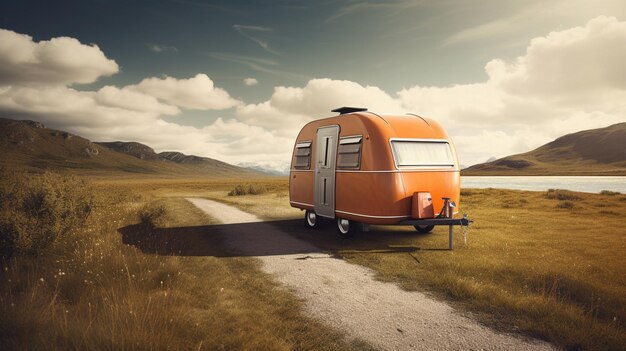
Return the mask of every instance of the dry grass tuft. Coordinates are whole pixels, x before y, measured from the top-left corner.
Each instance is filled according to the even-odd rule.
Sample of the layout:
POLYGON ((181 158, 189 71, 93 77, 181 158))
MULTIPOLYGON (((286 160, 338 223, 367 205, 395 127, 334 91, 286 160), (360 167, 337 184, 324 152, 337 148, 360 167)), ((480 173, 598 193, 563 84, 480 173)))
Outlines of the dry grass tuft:
POLYGON ((621 195, 621 193, 619 192, 607 190, 602 190, 601 192, 600 190, 600 195, 605 195, 610 196, 621 195))
POLYGON ((139 212, 138 217, 139 215, 140 224, 146 228, 150 229, 155 228, 159 226, 163 226, 166 224, 163 220, 166 214, 166 210, 164 206, 160 204, 151 203, 145 205, 139 212))
POLYGON ((244 185, 238 184, 227 194, 230 196, 253 195, 257 195, 266 193, 267 191, 266 186, 257 184, 252 184, 244 185))
POLYGON ((545 197, 548 199, 565 200, 578 200, 581 198, 572 192, 568 190, 556 189, 550 189, 545 193, 545 197))
POLYGON ((575 205, 573 202, 569 201, 560 201, 556 206, 556 208, 567 209, 572 209, 576 206, 575 205))
POLYGON ((15 255, 38 255, 43 253, 54 245, 64 241, 70 240, 75 228, 82 226, 86 221, 94 207, 93 198, 90 187, 84 182, 75 177, 59 175, 47 172, 41 175, 31 175, 26 177, 4 172, 0 176, 1 181, 0 186, 0 256, 9 257, 15 255))

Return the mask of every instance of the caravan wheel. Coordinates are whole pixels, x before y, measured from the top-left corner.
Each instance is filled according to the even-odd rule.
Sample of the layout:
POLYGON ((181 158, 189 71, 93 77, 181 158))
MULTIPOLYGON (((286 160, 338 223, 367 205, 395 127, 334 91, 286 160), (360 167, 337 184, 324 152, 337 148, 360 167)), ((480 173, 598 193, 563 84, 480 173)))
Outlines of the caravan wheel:
POLYGON ((356 231, 356 226, 357 228, 358 224, 352 221, 346 219, 338 218, 337 221, 337 230, 338 234, 344 237, 349 237, 354 235, 356 231))
POLYGON ((305 222, 305 227, 312 229, 319 228, 320 226, 321 221, 321 217, 318 217, 315 212, 310 210, 306 210, 305 213, 304 224, 305 222))
POLYGON ((430 233, 434 228, 434 226, 432 225, 414 225, 415 229, 420 233, 427 234, 425 233, 430 233))

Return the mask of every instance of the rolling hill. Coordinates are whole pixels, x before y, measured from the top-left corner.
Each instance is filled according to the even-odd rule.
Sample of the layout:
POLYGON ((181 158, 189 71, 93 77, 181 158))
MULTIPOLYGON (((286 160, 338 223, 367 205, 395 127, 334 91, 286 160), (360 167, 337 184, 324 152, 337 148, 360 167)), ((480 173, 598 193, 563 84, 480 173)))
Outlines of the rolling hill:
POLYGON ((492 161, 472 166, 462 171, 462 175, 610 175, 626 175, 626 123, 619 123, 608 127, 583 131, 566 135, 559 138, 534 150, 525 153, 509 156, 492 161))
POLYGON ((10 169, 16 169, 37 172, 48 169, 75 173, 99 175, 124 174, 129 175, 205 177, 240 177, 263 176, 263 173, 209 158, 183 154, 178 152, 167 152, 157 153, 147 145, 135 142, 94 142, 67 132, 47 128, 39 122, 0 118, 0 165, 10 169))

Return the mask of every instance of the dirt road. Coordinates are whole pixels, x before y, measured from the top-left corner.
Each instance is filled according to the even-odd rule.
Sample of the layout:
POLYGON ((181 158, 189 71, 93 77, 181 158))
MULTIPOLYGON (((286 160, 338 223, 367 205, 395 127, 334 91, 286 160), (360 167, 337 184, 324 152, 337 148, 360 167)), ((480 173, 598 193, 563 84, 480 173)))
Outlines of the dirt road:
POLYGON ((295 238, 275 227, 269 222, 265 223, 255 216, 230 206, 206 199, 188 198, 190 202, 224 224, 219 227, 228 247, 243 254, 257 256, 263 262, 263 270, 271 274, 305 301, 307 312, 313 317, 354 337, 364 340, 381 349, 390 350, 547 350, 554 349, 550 344, 513 335, 496 332, 458 313, 446 303, 436 300, 421 293, 404 291, 394 284, 381 282, 374 279, 374 272, 367 268, 334 258, 311 244, 295 238))

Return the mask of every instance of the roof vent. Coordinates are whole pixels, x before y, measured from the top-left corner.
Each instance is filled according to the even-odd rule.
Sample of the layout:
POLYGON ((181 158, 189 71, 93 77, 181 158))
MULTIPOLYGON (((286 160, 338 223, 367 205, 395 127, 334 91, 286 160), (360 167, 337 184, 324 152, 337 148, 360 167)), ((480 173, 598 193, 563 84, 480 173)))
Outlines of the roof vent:
POLYGON ((334 109, 330 112, 337 112, 340 114, 345 114, 354 112, 358 112, 367 111, 367 108, 353 107, 341 107, 339 108, 334 109))

